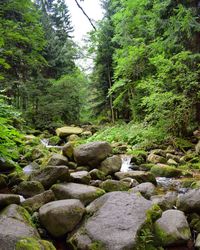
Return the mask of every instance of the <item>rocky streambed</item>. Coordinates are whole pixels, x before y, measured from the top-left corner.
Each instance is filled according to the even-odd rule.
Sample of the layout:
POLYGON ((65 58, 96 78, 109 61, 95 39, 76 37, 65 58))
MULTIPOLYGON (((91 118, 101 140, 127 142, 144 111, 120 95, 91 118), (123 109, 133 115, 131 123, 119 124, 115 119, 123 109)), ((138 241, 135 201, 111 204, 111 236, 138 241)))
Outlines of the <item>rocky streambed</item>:
POLYGON ((184 153, 171 147, 164 149, 155 149, 148 152, 140 151, 134 151, 129 155, 114 155, 112 146, 106 142, 93 142, 74 147, 74 143, 71 141, 60 147, 53 148, 45 143, 49 150, 53 150, 48 158, 41 154, 33 161, 23 168, 23 172, 15 172, 12 163, 1 159, 0 164, 2 172, 0 176, 0 250, 48 249, 113 250, 147 250, 200 249, 200 188, 199 175, 197 167, 199 160, 198 153, 191 149, 184 153))

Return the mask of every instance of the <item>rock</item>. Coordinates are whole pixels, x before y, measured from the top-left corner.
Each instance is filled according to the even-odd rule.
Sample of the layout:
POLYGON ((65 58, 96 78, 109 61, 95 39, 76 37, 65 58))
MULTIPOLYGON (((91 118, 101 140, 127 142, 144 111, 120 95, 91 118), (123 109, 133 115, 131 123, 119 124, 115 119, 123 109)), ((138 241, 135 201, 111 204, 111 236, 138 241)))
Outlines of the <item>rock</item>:
POLYGON ((177 166, 178 166, 178 164, 175 160, 171 159, 170 158, 167 162, 168 165, 177 166))
POLYGON ((190 239, 191 235, 190 229, 187 221, 185 216, 183 212, 178 210, 167 210, 162 214, 161 218, 156 221, 154 225, 155 231, 155 237, 159 244, 159 246, 165 246, 163 247, 174 245, 180 245, 185 243, 190 239))
POLYGON ((24 181, 20 183, 15 189, 15 193, 16 193, 25 197, 26 198, 31 197, 35 195, 39 194, 45 191, 43 186, 40 182, 36 181, 24 181))
POLYGON ((1 209, 11 204, 20 204, 20 199, 19 195, 9 194, 0 194, 0 209, 1 209))
POLYGON ((92 136, 92 132, 90 131, 85 131, 80 135, 85 138, 92 136))
POLYGON ((200 250, 200 232, 197 236, 196 240, 195 241, 195 248, 197 248, 197 250, 200 250))
POLYGON ((135 186, 139 185, 139 182, 136 180, 128 177, 123 179, 122 179, 119 181, 124 182, 129 184, 129 188, 135 187, 135 186))
POLYGON ((91 186, 80 184, 72 183, 69 183, 65 184, 57 184, 52 186, 52 189, 57 199, 78 199, 83 202, 83 204, 87 205, 88 204, 99 197, 105 193, 105 191, 99 188, 98 188, 91 186))
POLYGON ((21 203, 22 206, 32 213, 33 212, 38 210, 41 206, 45 205, 45 204, 55 200, 55 198, 54 194, 51 190, 47 190, 49 191, 46 191, 40 194, 36 195, 31 198, 27 199, 21 203))
POLYGON ((120 157, 116 155, 109 157, 103 161, 102 160, 101 165, 99 169, 100 171, 104 172, 105 175, 111 175, 115 173, 116 172, 120 171, 122 163, 122 161, 120 157))
POLYGON ((77 164, 74 162, 68 162, 68 167, 71 169, 76 169, 77 168, 77 164))
POLYGON ((112 153, 112 149, 110 145, 106 142, 92 142, 90 143, 84 144, 74 149, 74 155, 75 161, 79 164, 77 165, 89 166, 93 168, 97 167, 98 165, 112 153))
POLYGON ((152 153, 151 152, 147 158, 147 161, 154 164, 161 163, 166 163, 166 159, 163 157, 152 153))
POLYGON ((82 133, 83 131, 83 129, 78 127, 74 127, 66 126, 65 127, 57 128, 56 131, 57 136, 61 137, 59 138, 64 138, 68 136, 73 134, 78 135, 82 133))
POLYGON ((167 153, 166 156, 167 160, 172 159, 173 160, 177 163, 181 162, 180 161, 180 157, 176 155, 170 154, 172 153, 167 153))
POLYGON ((195 213, 191 213, 193 214, 189 214, 188 219, 190 223, 189 222, 191 230, 197 232, 195 233, 200 233, 200 218, 199 214, 195 213))
POLYGON ((196 144, 195 149, 196 153, 199 154, 200 154, 200 141, 196 144))
POLYGON ((165 150, 159 149, 155 149, 151 151, 151 154, 157 155, 161 156, 165 158, 166 157, 166 153, 165 150))
POLYGON ((153 182, 151 183, 156 184, 156 180, 153 174, 149 172, 141 171, 130 171, 126 172, 119 172, 115 173, 116 178, 120 180, 121 180, 128 177, 132 178, 136 180, 140 183, 147 182, 153 182))
POLYGON ((91 177, 89 173, 90 172, 84 171, 77 171, 79 172, 75 172, 70 174, 71 180, 72 182, 84 184, 89 184, 91 179, 91 177))
POLYGON ((130 188, 130 192, 134 192, 135 193, 140 192, 144 197, 148 199, 155 194, 155 186, 150 182, 145 182, 147 183, 142 183, 131 189, 130 188))
POLYGON ((31 218, 27 211, 22 207, 14 204, 7 206, 4 210, 1 211, 0 216, 0 249, 3 250, 11 250, 15 249, 15 246, 18 241, 26 237, 32 237, 38 239, 40 238, 38 233, 31 221, 31 218))
POLYGON ((120 191, 128 191, 130 187, 130 184, 126 182, 114 180, 105 180, 107 181, 103 181, 100 185, 100 189, 101 188, 107 192, 120 191))
POLYGON ((29 180, 33 181, 37 181, 41 182, 44 187, 47 188, 51 187, 54 184, 58 181, 68 181, 70 177, 68 167, 64 166, 48 166, 31 174, 29 178, 29 180))
POLYGON ((0 174, 0 189, 2 189, 6 187, 7 187, 6 176, 2 174, 0 174))
POLYGON ((28 237, 28 238, 21 239, 21 240, 16 243, 15 250, 32 250, 30 249, 35 250, 56 250, 56 249, 51 242, 45 240, 41 240, 33 238, 28 237))
POLYGON ((31 162, 31 163, 23 168, 23 170, 24 174, 29 175, 33 172, 38 170, 39 169, 40 169, 39 163, 38 165, 36 162, 31 162))
POLYGON ((64 165, 64 166, 68 164, 68 160, 67 157, 64 156, 60 154, 53 154, 53 155, 49 160, 47 164, 49 166, 60 166, 64 165))
POLYGON ((65 144, 62 149, 62 154, 68 158, 68 159, 72 160, 73 159, 74 147, 72 143, 69 142, 65 144))
POLYGON ((178 194, 175 192, 170 192, 172 191, 168 192, 164 195, 159 195, 151 196, 151 201, 155 204, 159 205, 159 206, 163 211, 166 210, 174 208, 176 205, 177 198, 178 194))
POLYGON ((193 189, 195 190, 191 190, 184 194, 180 194, 178 197, 176 205, 178 209, 184 212, 190 213, 193 212, 197 212, 197 214, 200 210, 200 189, 193 189))
POLYGON ((135 194, 131 194, 127 192, 112 192, 104 195, 90 204, 87 208, 87 212, 88 214, 87 218, 80 228, 71 236, 69 237, 67 241, 69 245, 73 245, 74 249, 102 249, 117 250, 134 249, 139 248, 138 236, 142 228, 145 224, 147 217, 147 211, 152 208, 152 203, 142 197, 135 194))
POLYGON ((11 173, 7 176, 8 178, 8 186, 11 187, 15 185, 17 185, 23 181, 24 181, 24 177, 25 177, 23 173, 19 172, 21 173, 14 172, 12 173, 11 173))
POLYGON ((71 135, 67 137, 68 142, 74 142, 80 139, 80 137, 78 135, 74 134, 71 135))
POLYGON ((102 182, 101 180, 91 180, 90 183, 90 185, 96 187, 100 187, 100 186, 102 182))
POLYGON ((89 172, 92 179, 95 180, 104 180, 105 178, 105 176, 104 172, 103 172, 98 169, 94 169, 89 172))
POLYGON ((40 221, 42 224, 48 231, 52 236, 56 237, 60 237, 64 235, 69 232, 71 232, 80 221, 85 211, 84 207, 80 201, 76 199, 71 199, 67 200, 63 200, 51 202, 43 206, 39 209, 39 215, 40 221))
POLYGON ((180 177, 182 175, 182 171, 171 166, 156 166, 156 165, 152 167, 150 171, 153 174, 157 177, 180 177))
POLYGON ((1 157, 0 158, 0 174, 3 173, 9 173, 14 171, 16 167, 16 164, 11 160, 7 160, 1 157))

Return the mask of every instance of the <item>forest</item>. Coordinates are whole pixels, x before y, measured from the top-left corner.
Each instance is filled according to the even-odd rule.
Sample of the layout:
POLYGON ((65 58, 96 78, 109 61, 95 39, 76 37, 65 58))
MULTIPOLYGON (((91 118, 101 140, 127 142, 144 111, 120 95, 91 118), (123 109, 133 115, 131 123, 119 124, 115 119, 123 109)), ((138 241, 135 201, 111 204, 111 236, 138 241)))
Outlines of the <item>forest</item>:
MULTIPOLYGON (((91 25, 91 29, 83 46, 75 42, 71 15, 66 0, 0 0, 0 209, 1 207, 1 187, 15 194, 13 186, 25 182, 39 180, 35 177, 22 177, 23 167, 33 163, 41 167, 41 171, 51 165, 67 165, 71 171, 88 171, 92 180, 113 181, 112 186, 126 177, 142 182, 158 185, 157 177, 183 179, 184 183, 181 188, 199 189, 200 185, 200 71, 200 0, 100 0, 103 11, 103 19, 95 23, 87 14, 87 9, 81 9, 91 25), (133 170, 145 171, 145 181, 139 177, 117 175, 117 170, 107 171, 104 164, 96 171, 99 164, 111 157, 110 144, 113 148, 114 156, 125 155, 131 156, 131 162, 133 170), (95 170, 89 160, 86 164, 74 147, 84 147, 85 142, 95 146, 93 148, 96 158, 102 145, 110 152, 97 163, 93 159, 95 170), (77 61, 94 58, 89 70, 84 70, 77 61), (79 131, 63 136, 59 129, 66 126, 79 131), (59 158, 60 151, 69 160, 59 158), (54 153, 58 155, 52 160, 54 153), (71 144, 64 148, 67 142, 71 144), (47 138, 49 143, 44 143, 47 138)), ((200 249, 200 216, 198 212, 200 202, 191 208, 190 202, 178 198, 177 204, 163 208, 163 202, 160 207, 152 206, 148 221, 139 233, 137 245, 133 250, 150 250, 175 249, 166 247, 173 245, 186 244, 187 248, 176 249, 200 249), (152 232, 152 225, 161 215, 160 210, 173 209, 175 206, 188 215, 189 226, 194 235, 185 229, 185 238, 173 240, 162 233, 157 225, 152 232)), ((41 222, 50 234, 59 239, 54 245, 58 249, 102 250, 127 249, 125 245, 116 249, 97 240, 87 246, 79 239, 78 232, 71 237, 66 248, 62 248, 63 235, 49 229, 41 211, 41 222)), ((42 243, 36 243, 38 248, 30 248, 29 242, 22 249, 21 242, 17 246, 16 250, 41 249, 50 250, 55 248, 42 243)), ((94 184, 106 192, 119 191, 127 191, 126 180, 120 188, 94 184)), ((51 186, 58 192, 56 185, 63 181, 59 179, 47 185, 40 181, 48 193, 51 186)), ((92 183, 75 175, 69 179, 82 184, 92 183)), ((88 0, 75 0, 77 8, 81 8, 81 3, 88 0)), ((145 198, 150 199, 149 193, 138 189, 145 198)), ((162 188, 156 191, 157 196, 167 192, 162 188)), ((196 198, 200 200, 200 193, 195 193, 193 202, 196 198)), ((6 245, 5 250, 15 249, 6 245)), ((83 210, 80 204, 76 204, 79 210, 83 210)), ((88 211, 92 214, 94 208, 90 207, 88 211)), ((1 225, 0 227, 0 250, 1 248, 1 225)), ((108 164, 115 165, 117 160, 108 164)), ((41 234, 42 239, 48 239, 41 234)), ((144 202, 145 206, 151 206, 144 202)))

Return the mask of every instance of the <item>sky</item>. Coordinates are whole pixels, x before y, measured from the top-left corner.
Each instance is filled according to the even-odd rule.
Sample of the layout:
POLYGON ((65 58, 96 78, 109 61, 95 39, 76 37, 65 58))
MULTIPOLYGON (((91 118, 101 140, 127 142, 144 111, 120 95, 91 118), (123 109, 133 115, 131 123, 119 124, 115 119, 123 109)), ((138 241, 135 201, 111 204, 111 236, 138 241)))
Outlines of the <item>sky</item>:
MULTIPOLYGON (((91 25, 88 20, 81 11, 76 4, 75 0, 65 0, 71 14, 71 16, 72 24, 74 28, 74 40, 79 43, 84 44, 82 40, 87 33, 88 32, 93 29, 91 25)), ((100 3, 100 0, 86 0, 82 1, 78 0, 80 4, 87 14, 92 20, 97 21, 101 19, 103 15, 102 10, 100 3)))

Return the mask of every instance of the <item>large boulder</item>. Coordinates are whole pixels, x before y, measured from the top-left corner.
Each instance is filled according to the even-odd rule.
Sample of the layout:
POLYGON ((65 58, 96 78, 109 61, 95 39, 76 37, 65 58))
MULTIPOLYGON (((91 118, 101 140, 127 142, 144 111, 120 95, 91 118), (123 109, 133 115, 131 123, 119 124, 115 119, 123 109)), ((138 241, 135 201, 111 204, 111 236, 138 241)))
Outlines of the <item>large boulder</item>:
POLYGON ((90 143, 84 144, 74 149, 74 157, 78 165, 91 166, 89 167, 94 168, 100 165, 100 163, 104 160, 112 153, 112 149, 109 143, 105 142, 92 142, 90 143))
POLYGON ((39 194, 27 199, 21 203, 22 206, 32 213, 33 212, 38 210, 41 206, 45 205, 45 204, 55 200, 55 198, 54 193, 50 190, 44 192, 40 194, 39 194))
POLYGON ((106 174, 104 175, 111 175, 115 173, 116 172, 120 171, 122 163, 122 161, 120 157, 116 155, 109 157, 102 162, 101 161, 101 165, 99 169, 100 170, 106 174))
POLYGON ((29 180, 33 181, 37 181, 41 182, 44 187, 47 188, 51 187, 54 184, 58 181, 68 181, 70 177, 68 167, 64 166, 48 166, 31 174, 29 178, 29 180))
POLYGON ((65 126, 66 127, 57 128, 56 131, 57 136, 61 137, 59 138, 64 138, 68 136, 73 134, 78 135, 82 133, 83 131, 83 129, 79 127, 75 127, 65 126))
POLYGON ((44 227, 48 230, 49 233, 55 237, 60 237, 64 235, 69 232, 71 232, 80 221, 85 211, 85 209, 83 205, 79 200, 75 199, 69 199, 67 200, 63 200, 51 202, 41 207, 39 211, 39 215, 40 221, 44 227))
POLYGON ((154 185, 150 182, 144 182, 146 183, 142 183, 131 189, 130 188, 130 192, 134 192, 135 193, 140 192, 144 197, 148 199, 153 195, 155 194, 155 189, 156 189, 154 185))
POLYGON ((24 181, 22 182, 18 185, 16 187, 14 191, 18 194, 24 196, 26 198, 31 197, 35 195, 39 194, 45 191, 43 186, 40 182, 36 181, 24 181))
POLYGON ((180 194, 178 197, 176 205, 178 209, 184 212, 190 213, 195 212, 197 212, 197 214, 200 210, 200 189, 193 189, 195 190, 191 190, 184 194, 180 194))
POLYGON ((53 155, 49 160, 47 164, 47 165, 52 166, 59 166, 66 165, 68 164, 68 160, 67 157, 64 156, 60 154, 53 154, 53 155))
POLYGON ((159 205, 159 206, 163 211, 166 210, 174 208, 176 205, 177 198, 178 194, 176 192, 170 191, 165 194, 163 195, 157 195, 151 196, 151 201, 155 204, 159 205))
POLYGON ((88 204, 99 197, 105 193, 105 191, 99 188, 93 187, 95 186, 90 186, 82 184, 70 183, 66 183, 68 184, 56 184, 52 186, 52 189, 57 199, 61 199, 59 200, 66 199, 78 199, 83 202, 83 204, 87 205, 88 204))
POLYGON ((26 237, 32 237, 38 239, 40 238, 38 233, 31 221, 31 218, 27 211, 22 207, 14 204, 12 204, 5 208, 5 209, 1 211, 0 216, 0 249, 3 250, 11 250, 16 249, 15 246, 18 241, 26 237))
POLYGON ((162 217, 156 221, 154 225, 155 229, 155 235, 156 239, 158 242, 159 246, 163 246, 180 245, 185 243, 191 238, 191 234, 189 226, 185 216, 183 212, 178 210, 165 210, 167 211, 163 212, 162 217))
POLYGON ((104 181, 100 184, 100 188, 101 188, 107 192, 120 191, 128 191, 130 187, 130 183, 121 181, 113 180, 109 180, 109 179, 105 181, 104 181))
MULTIPOLYGON (((112 250, 122 250, 129 249, 134 250, 139 249, 139 235, 143 226, 146 224, 147 216, 147 211, 152 208, 152 203, 140 196, 126 192, 112 192, 104 195, 90 204, 87 208, 88 215, 87 218, 82 225, 72 236, 68 238, 68 244, 73 246, 73 249, 99 249, 103 250, 107 249, 112 250)), ((143 249, 148 249, 146 248, 140 248, 143 249)))
POLYGON ((1 209, 9 205, 14 204, 20 204, 20 197, 19 195, 9 194, 0 194, 0 209, 1 209))
POLYGON ((180 177, 182 175, 182 171, 178 169, 175 167, 162 165, 164 166, 156 165, 152 167, 150 171, 151 171, 151 173, 155 175, 157 177, 180 177))
POLYGON ((116 178, 120 180, 121 180, 125 178, 129 177, 136 180, 140 183, 147 182, 153 182, 151 183, 156 184, 156 180, 153 174, 149 172, 141 171, 130 171, 126 172, 119 172, 115 173, 116 178))
POLYGON ((91 179, 91 177, 88 171, 77 171, 79 172, 74 172, 70 174, 71 180, 72 182, 84 184, 89 184, 91 179))

